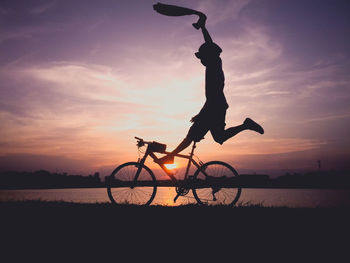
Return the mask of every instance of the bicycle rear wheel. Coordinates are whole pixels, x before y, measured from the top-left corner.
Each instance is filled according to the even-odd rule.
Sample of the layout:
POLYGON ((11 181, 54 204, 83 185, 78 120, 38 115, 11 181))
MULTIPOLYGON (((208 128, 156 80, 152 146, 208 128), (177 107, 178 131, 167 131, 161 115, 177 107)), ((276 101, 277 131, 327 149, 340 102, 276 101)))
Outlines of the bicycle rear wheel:
POLYGON ((112 203, 117 204, 149 205, 153 200, 155 196, 157 188, 156 178, 153 173, 148 167, 137 162, 128 162, 117 167, 112 173, 106 182, 107 186, 107 192, 110 199, 112 203), (140 166, 140 170, 141 169, 137 180, 134 179, 140 166))
POLYGON ((195 198, 199 204, 214 205, 234 205, 238 200, 241 194, 241 188, 238 181, 238 173, 233 167, 226 163, 219 161, 212 161, 202 165, 195 173, 194 176, 193 188, 192 190, 195 198))

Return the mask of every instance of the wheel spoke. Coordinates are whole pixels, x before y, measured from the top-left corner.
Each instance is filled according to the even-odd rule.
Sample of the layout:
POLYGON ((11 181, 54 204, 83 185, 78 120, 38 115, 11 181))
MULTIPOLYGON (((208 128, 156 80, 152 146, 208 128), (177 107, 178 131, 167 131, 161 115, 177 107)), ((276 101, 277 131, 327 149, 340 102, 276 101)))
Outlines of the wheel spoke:
POLYGON ((203 165, 202 168, 208 176, 205 176, 199 168, 194 175, 194 180, 198 180, 198 188, 193 188, 193 194, 197 201, 201 204, 206 203, 204 204, 214 205, 218 204, 225 205, 234 205, 239 198, 241 192, 241 188, 233 185, 229 180, 238 176, 237 172, 229 165, 223 162, 213 161, 203 165), (199 183, 205 181, 204 187, 206 188, 202 188, 204 185, 199 183), (216 201, 213 200, 215 195, 216 201), (229 184, 226 187, 225 184, 229 184), (215 192, 213 197, 213 191, 215 192))
POLYGON ((134 178, 138 170, 140 163, 130 162, 130 163, 126 163, 120 166, 113 172, 111 177, 119 181, 124 182, 121 184, 113 185, 113 183, 109 184, 107 188, 108 195, 111 201, 116 204, 126 204, 149 205, 152 201, 156 193, 156 180, 150 169, 143 165, 137 181, 147 182, 140 185, 133 185, 134 178))

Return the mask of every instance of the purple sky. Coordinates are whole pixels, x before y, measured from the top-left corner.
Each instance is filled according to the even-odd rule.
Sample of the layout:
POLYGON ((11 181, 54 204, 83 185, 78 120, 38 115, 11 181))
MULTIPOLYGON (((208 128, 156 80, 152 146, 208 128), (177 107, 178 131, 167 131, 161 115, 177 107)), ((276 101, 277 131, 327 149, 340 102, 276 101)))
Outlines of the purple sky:
MULTIPOLYGON (((204 102, 204 68, 193 55, 203 41, 202 34, 191 26, 197 17, 168 17, 157 14, 152 7, 155 1, 82 1, 23 1, 11 0, 0 3, 0 138, 0 170, 34 170, 43 169, 62 172, 92 173, 98 171, 109 173, 114 166, 127 161, 136 160, 138 156, 133 137, 137 136, 166 143, 170 151, 184 138, 191 124, 189 120, 198 113, 204 102)), ((350 119, 350 36, 350 1, 333 1, 234 0, 230 1, 168 1, 163 3, 182 5, 207 13, 207 27, 214 41, 222 47, 223 68, 225 73, 225 92, 229 105, 226 122, 228 126, 239 125, 248 115, 266 128, 264 136, 248 131, 236 136, 222 146, 214 142, 209 132, 197 147, 197 155, 204 161, 215 159, 229 162, 240 172, 267 172, 272 174, 317 168, 317 160, 321 160, 323 169, 341 169, 350 167, 350 141, 349 137, 350 119)))

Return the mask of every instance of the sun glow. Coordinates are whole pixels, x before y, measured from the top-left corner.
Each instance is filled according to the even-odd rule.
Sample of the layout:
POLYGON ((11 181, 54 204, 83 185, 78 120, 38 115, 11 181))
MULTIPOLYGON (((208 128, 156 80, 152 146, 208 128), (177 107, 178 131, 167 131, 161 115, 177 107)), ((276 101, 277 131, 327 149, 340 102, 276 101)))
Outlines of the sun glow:
POLYGON ((173 170, 173 169, 177 168, 177 167, 176 163, 171 163, 173 164, 164 164, 165 167, 169 170, 173 170))

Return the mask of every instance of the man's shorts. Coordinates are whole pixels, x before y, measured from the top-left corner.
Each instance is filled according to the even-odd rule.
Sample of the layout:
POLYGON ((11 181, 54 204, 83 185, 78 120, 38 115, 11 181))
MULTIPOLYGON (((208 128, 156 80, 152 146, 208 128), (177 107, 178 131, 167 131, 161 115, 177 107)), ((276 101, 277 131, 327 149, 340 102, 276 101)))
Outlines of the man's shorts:
POLYGON ((197 119, 190 128, 188 133, 187 136, 188 137, 193 140, 193 141, 198 142, 203 139, 207 132, 214 129, 220 128, 224 129, 225 125, 226 109, 224 109, 216 110, 218 109, 209 111, 201 112, 197 119))

